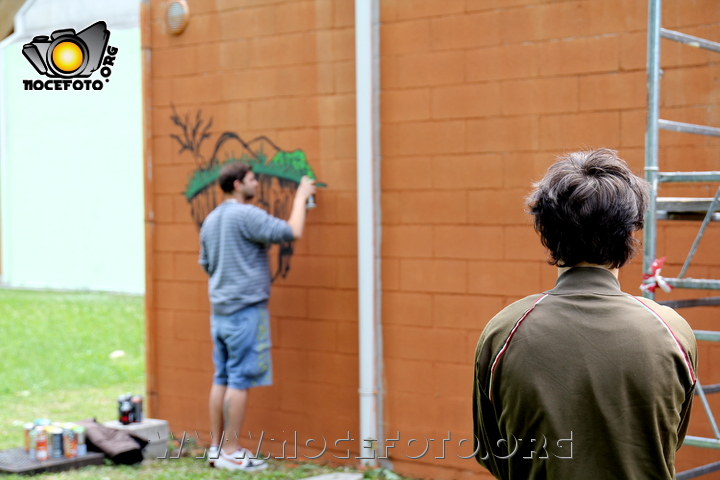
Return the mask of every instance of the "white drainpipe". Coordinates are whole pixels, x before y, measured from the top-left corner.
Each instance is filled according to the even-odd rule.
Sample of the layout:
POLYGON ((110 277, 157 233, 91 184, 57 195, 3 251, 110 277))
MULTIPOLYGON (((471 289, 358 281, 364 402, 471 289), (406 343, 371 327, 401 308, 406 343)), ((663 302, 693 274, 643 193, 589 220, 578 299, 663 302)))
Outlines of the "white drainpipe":
POLYGON ((378 457, 383 453, 382 426, 382 342, 380 317, 381 295, 380 270, 380 250, 379 125, 379 20, 377 0, 355 0, 356 105, 358 244, 358 293, 359 311, 360 419, 361 462, 365 465, 376 466, 378 457))

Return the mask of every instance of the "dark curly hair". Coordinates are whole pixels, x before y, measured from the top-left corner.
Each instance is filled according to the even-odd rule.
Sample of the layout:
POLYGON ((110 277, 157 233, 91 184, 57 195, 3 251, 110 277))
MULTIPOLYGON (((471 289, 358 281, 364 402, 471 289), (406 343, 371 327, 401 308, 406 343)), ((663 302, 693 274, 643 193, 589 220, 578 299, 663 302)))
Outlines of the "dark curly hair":
POLYGON ((247 173, 251 171, 251 167, 249 164, 242 162, 233 162, 224 166, 220 171, 218 179, 219 185, 223 192, 230 193, 234 191, 234 181, 236 180, 243 181, 247 173))
POLYGON ((534 216, 534 227, 541 237, 542 244, 548 249, 551 257, 548 263, 562 267, 572 267, 584 261, 614 268, 620 268, 633 257, 639 244, 633 237, 633 231, 644 228, 644 216, 648 201, 649 183, 643 179, 633 174, 629 167, 613 150, 603 148, 595 150, 575 152, 562 156, 550 167, 542 180, 534 185, 534 189, 527 199, 530 214, 534 216))

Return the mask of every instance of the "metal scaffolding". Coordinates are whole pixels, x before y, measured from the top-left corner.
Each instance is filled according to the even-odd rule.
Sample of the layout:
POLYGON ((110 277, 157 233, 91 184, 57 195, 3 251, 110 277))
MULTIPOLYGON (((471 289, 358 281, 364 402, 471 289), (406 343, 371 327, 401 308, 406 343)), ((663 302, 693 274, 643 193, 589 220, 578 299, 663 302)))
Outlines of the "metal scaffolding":
MULTIPOLYGON (((685 278, 687 270, 709 223, 720 220, 720 187, 713 198, 658 198, 658 187, 660 183, 673 182, 720 182, 720 171, 690 172, 659 172, 658 151, 659 130, 720 137, 720 128, 677 122, 659 118, 659 95, 661 71, 660 64, 660 39, 664 38, 696 48, 701 48, 720 53, 720 44, 682 33, 661 28, 662 0, 649 0, 647 77, 648 103, 645 160, 645 176, 652 186, 644 233, 644 246, 643 269, 646 285, 655 284, 660 281, 656 276, 657 264, 653 265, 657 257, 656 246, 658 220, 675 220, 702 219, 701 226, 680 272, 676 278, 661 278, 665 283, 676 288, 711 290, 720 290, 720 280, 685 278)), ((720 392, 720 385, 702 386, 698 380, 696 391, 710 422, 715 438, 687 436, 683 445, 720 449, 720 432, 706 397, 707 394, 720 392)), ((720 297, 706 297, 699 299, 659 302, 674 308, 682 308, 711 305, 720 305, 720 297)), ((686 480, 720 470, 720 461, 682 472, 677 475, 677 480, 686 480)), ((720 332, 695 331, 697 340, 720 342, 720 332)), ((643 290, 643 296, 653 299, 653 290, 643 290)))

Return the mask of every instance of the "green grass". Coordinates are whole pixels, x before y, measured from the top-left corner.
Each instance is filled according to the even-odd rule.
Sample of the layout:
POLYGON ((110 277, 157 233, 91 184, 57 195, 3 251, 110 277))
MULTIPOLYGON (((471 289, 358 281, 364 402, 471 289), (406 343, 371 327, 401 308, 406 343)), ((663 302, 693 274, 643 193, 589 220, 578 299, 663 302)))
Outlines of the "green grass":
MULTIPOLYGON (((0 289, 0 330, 3 334, 0 344, 0 450, 23 446, 23 424, 36 418, 48 418, 54 421, 67 422, 93 417, 100 422, 117 419, 117 395, 127 392, 144 394, 144 319, 143 298, 138 296, 89 293, 29 291, 0 289), (109 354, 123 349, 125 356, 111 360, 109 354)), ((141 477, 151 480, 200 480, 245 479, 264 480, 297 479, 338 471, 355 471, 344 467, 270 460, 268 470, 255 474, 232 473, 209 468, 203 461, 194 458, 204 451, 196 449, 184 452, 191 456, 177 459, 146 461, 136 467, 107 465, 36 476, 42 480, 123 480, 141 477)), ((387 470, 369 470, 364 473, 365 478, 377 480, 402 480, 399 476, 387 470)), ((0 480, 22 480, 30 477, 0 474, 0 480)))
POLYGON ((2 361, 0 372, 0 395, 22 394, 39 395, 53 390, 108 386, 126 383, 144 383, 144 318, 143 297, 94 293, 44 292, 0 289, 0 330, 3 334, 3 340, 0 344, 0 357, 2 361), (124 350, 125 356, 112 360, 108 355, 115 350, 124 350))
POLYGON ((94 417, 100 422, 117 419, 117 395, 127 392, 144 394, 144 315, 143 298, 139 296, 86 293, 34 291, 0 289, 0 332, 4 333, 0 347, 0 407, 0 450, 22 445, 24 423, 40 417, 62 422, 94 417), (109 357, 110 353, 122 349, 126 355, 115 359, 109 357))
MULTIPOLYGON (((313 464, 299 464, 270 460, 268 469, 260 473, 231 472, 210 468, 203 461, 193 458, 184 457, 177 459, 168 460, 146 461, 138 466, 93 466, 74 471, 69 471, 57 473, 48 473, 35 477, 44 480, 131 480, 139 477, 150 480, 227 480, 231 479, 244 480, 267 480, 304 479, 312 476, 336 472, 353 472, 357 470, 347 467, 336 467, 313 464)), ((366 471, 364 477, 371 480, 401 480, 400 476, 386 470, 377 469, 366 471)), ((0 477, 4 480, 27 480, 28 476, 9 475, 0 477)))

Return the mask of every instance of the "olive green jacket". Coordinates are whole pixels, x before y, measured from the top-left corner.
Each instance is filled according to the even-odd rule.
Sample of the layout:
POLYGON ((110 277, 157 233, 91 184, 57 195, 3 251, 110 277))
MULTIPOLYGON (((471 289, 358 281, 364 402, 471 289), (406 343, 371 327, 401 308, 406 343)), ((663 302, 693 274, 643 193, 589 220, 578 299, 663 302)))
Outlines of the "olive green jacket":
POLYGON ((559 277, 555 288, 542 294, 529 296, 505 308, 490 321, 482 333, 476 350, 473 404, 476 459, 498 479, 584 479, 675 479, 675 453, 684 439, 694 392, 697 351, 694 335, 686 321, 673 310, 646 299, 623 293, 615 276, 605 269, 590 267, 569 269, 559 277))

